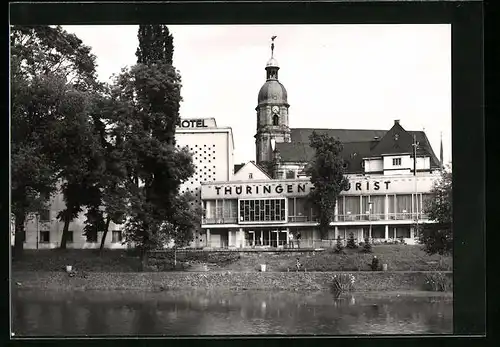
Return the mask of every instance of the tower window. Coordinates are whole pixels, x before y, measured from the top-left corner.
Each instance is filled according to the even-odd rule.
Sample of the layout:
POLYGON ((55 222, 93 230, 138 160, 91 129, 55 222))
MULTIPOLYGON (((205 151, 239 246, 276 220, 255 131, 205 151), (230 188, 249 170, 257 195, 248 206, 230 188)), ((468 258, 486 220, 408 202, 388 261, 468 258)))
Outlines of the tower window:
POLYGON ((273 124, 274 126, 278 126, 279 124, 279 116, 275 114, 273 117, 273 124))
POLYGON ((249 173, 249 179, 253 179, 253 173, 249 173))

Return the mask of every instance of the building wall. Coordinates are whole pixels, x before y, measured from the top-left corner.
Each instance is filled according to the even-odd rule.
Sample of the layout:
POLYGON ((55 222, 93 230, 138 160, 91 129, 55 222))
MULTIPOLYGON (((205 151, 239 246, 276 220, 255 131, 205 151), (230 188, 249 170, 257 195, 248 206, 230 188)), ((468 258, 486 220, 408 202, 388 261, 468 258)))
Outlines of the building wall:
POLYGON ((384 168, 384 163, 382 158, 378 158, 374 159, 365 159, 364 162, 364 170, 366 173, 375 172, 382 172, 384 168))

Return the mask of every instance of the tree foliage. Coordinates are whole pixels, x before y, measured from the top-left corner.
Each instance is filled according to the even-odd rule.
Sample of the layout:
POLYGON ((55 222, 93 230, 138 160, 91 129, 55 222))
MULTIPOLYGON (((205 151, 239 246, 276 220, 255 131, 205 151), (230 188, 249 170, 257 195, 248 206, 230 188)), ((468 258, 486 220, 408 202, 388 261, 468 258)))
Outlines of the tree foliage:
POLYGON ((333 220, 335 207, 337 199, 340 193, 348 188, 348 180, 344 173, 344 162, 341 153, 343 149, 342 143, 338 140, 325 134, 319 134, 314 132, 309 136, 310 145, 315 151, 313 159, 307 166, 305 170, 306 174, 311 178, 314 188, 309 194, 309 199, 316 213, 319 217, 319 226, 322 239, 327 236, 330 224, 333 220))
POLYGON ((139 45, 136 52, 137 60, 138 63, 147 65, 151 63, 160 63, 171 65, 173 64, 173 37, 170 33, 168 27, 164 25, 140 25, 138 32, 139 45))
POLYGON ((427 206, 424 206, 424 211, 428 216, 430 221, 435 223, 424 223, 420 228, 420 243, 422 243, 427 253, 432 254, 447 254, 452 253, 453 247, 452 216, 453 212, 452 189, 452 174, 450 170, 442 170, 440 179, 435 182, 432 191, 431 189, 432 198, 427 206))
MULTIPOLYGON (((34 210, 35 199, 46 201, 61 187, 65 193, 66 210, 58 216, 68 223, 80 210, 81 202, 76 200, 86 197, 78 188, 81 184, 89 182, 89 152, 94 152, 88 114, 92 103, 92 95, 99 92, 101 85, 96 81, 95 58, 87 47, 75 35, 67 33, 59 26, 11 26, 11 50, 12 158, 13 181, 12 186, 13 195, 12 204, 17 224, 16 241, 16 249, 22 250, 22 242, 17 242, 17 235, 24 233, 24 222, 27 215, 34 210)), ((64 245, 68 229, 65 225, 61 244, 64 245)))
POLYGON ((165 26, 140 26, 139 33, 138 64, 128 69, 124 69, 115 79, 111 93, 115 106, 112 135, 123 156, 124 168, 126 175, 126 189, 130 192, 127 220, 125 224, 125 242, 131 243, 141 248, 143 257, 147 250, 160 247, 173 240, 182 243, 193 218, 185 207, 187 202, 186 197, 179 197, 179 186, 195 173, 192 157, 187 148, 176 147, 175 134, 176 126, 180 123, 179 110, 181 99, 181 79, 179 73, 171 64, 172 46, 167 43, 172 39, 165 26), (164 42, 158 45, 154 42, 164 42))
POLYGON ((12 204, 16 222, 16 242, 22 250, 22 233, 26 216, 43 205, 54 192, 62 191, 66 208, 57 215, 64 223, 60 248, 65 248, 70 222, 84 211, 86 217, 84 231, 88 240, 95 241, 99 230, 105 230, 100 244, 102 248, 110 222, 125 225, 126 240, 145 250, 158 247, 173 240, 176 245, 184 245, 192 239, 192 232, 200 224, 201 212, 193 203, 193 197, 188 195, 179 196, 179 186, 194 173, 192 158, 187 148, 178 148, 175 141, 175 130, 180 121, 179 112, 181 81, 179 73, 172 65, 173 39, 165 25, 141 25, 139 30, 138 65, 122 70, 110 87, 97 82, 95 70, 95 58, 87 47, 75 35, 69 34, 60 27, 48 26, 11 26, 12 136, 12 204))

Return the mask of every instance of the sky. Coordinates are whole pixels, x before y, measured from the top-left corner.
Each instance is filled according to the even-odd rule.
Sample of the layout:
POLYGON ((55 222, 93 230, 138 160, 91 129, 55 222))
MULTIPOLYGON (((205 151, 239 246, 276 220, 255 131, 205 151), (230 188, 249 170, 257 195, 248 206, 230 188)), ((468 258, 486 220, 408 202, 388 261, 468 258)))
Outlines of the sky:
MULTIPOLYGON (((255 160, 255 144, 257 95, 266 78, 265 65, 271 54, 271 36, 276 35, 274 55, 280 66, 279 79, 288 91, 289 113, 289 127, 294 128, 321 128, 390 130, 397 118, 405 130, 425 130, 438 159, 442 135, 445 165, 451 161, 451 28, 450 24, 428 25, 350 25, 173 25, 169 27, 174 39, 173 63, 182 76, 182 101, 180 111, 181 118, 215 118, 218 126, 232 127, 235 144, 235 164, 255 160)), ((97 58, 99 80, 106 81, 124 67, 134 65, 136 61, 137 35, 138 26, 131 25, 121 26, 92 25, 88 26, 62 26, 69 32, 76 34, 92 51, 97 58)))

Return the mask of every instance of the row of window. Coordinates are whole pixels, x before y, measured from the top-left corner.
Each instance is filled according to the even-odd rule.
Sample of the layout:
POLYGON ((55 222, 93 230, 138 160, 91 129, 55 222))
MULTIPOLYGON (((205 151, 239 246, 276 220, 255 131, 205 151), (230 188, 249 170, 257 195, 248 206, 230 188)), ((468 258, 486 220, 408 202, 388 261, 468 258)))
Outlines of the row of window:
MULTIPOLYGON (((337 215, 340 220, 383 219, 411 219, 410 215, 422 214, 432 198, 431 194, 393 194, 387 196, 383 195, 363 196, 343 196, 338 199, 337 206, 337 215)), ((239 209, 237 206, 238 200, 234 199, 228 200, 218 200, 204 201, 205 215, 206 219, 221 219, 228 223, 260 221, 286 221, 285 211, 286 207, 285 197, 280 199, 268 199, 240 200, 239 209)), ((314 212, 306 198, 288 198, 288 216, 296 219, 308 217, 305 221, 314 219, 314 212)))
MULTIPOLYGON (((50 231, 48 230, 41 230, 40 233, 39 239, 39 243, 50 243, 51 241, 50 235, 51 235, 50 231)), ((116 231, 112 231, 112 243, 118 243, 122 241, 122 231, 118 230, 114 230, 116 231)), ((67 241, 68 243, 72 243, 74 239, 73 236, 73 231, 69 230, 67 236, 67 241)), ((95 243, 98 240, 94 240, 95 243)))
POLYGON ((264 200, 240 200, 240 221, 244 222, 277 221, 286 221, 285 206, 285 199, 268 199, 264 200))

